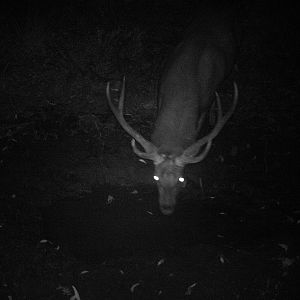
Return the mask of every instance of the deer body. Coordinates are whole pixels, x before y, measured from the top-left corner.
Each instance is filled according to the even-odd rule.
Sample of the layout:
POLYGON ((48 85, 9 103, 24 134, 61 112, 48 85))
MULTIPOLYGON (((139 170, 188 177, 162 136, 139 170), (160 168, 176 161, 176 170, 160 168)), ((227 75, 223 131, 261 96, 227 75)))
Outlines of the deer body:
POLYGON ((123 108, 125 84, 124 79, 118 110, 113 105, 110 98, 109 83, 107 87, 107 95, 110 106, 123 128, 134 138, 132 142, 133 151, 140 157, 153 160, 155 167, 154 178, 157 182, 159 193, 159 201, 161 212, 167 216, 174 211, 178 192, 182 186, 184 179, 182 175, 184 166, 189 163, 196 163, 204 159, 210 149, 212 141, 218 134, 234 111, 238 97, 237 87, 234 83, 235 94, 233 104, 227 113, 223 117, 219 96, 215 94, 219 85, 230 72, 234 64, 235 50, 234 34, 231 25, 231 17, 226 10, 216 11, 210 8, 202 11, 198 21, 191 26, 184 39, 176 48, 168 60, 160 81, 158 97, 158 115, 150 142, 146 140, 127 124, 123 117, 123 108), (214 129, 206 136, 198 139, 198 134, 207 111, 217 97, 218 118, 214 129), (135 139, 143 146, 145 152, 139 150, 135 145, 135 139), (199 154, 199 150, 204 146, 204 150, 199 154))

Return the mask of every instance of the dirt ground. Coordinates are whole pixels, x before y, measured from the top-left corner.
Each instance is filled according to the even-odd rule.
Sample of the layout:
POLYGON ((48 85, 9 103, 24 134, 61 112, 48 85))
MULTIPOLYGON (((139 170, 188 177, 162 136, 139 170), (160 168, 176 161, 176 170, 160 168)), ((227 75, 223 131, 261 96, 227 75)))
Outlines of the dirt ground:
MULTIPOLYGON (((244 10, 239 18, 244 30, 236 77, 240 94, 237 111, 214 142, 213 148, 205 161, 185 168, 187 185, 180 195, 175 213, 167 217, 159 213, 156 186, 152 179, 153 167, 150 162, 141 162, 131 149, 129 136, 121 129, 106 105, 105 82, 99 82, 95 93, 93 80, 89 91, 82 94, 92 100, 81 103, 73 101, 80 112, 67 110, 63 104, 34 109, 25 105, 16 117, 1 117, 1 150, 0 169, 1 183, 0 208, 0 299, 75 299, 129 299, 298 299, 299 290, 300 211, 297 174, 298 170, 296 146, 299 140, 296 117, 298 110, 296 100, 299 78, 294 61, 298 51, 292 11, 283 10, 279 7, 244 2, 244 10), (96 94, 99 104, 92 101, 96 94)), ((125 119, 149 138, 155 117, 155 75, 150 79, 142 76, 135 91, 133 86, 136 78, 128 76, 129 109, 125 119), (147 90, 143 89, 148 79, 151 85, 147 90)), ((44 84, 32 86, 25 82, 26 65, 2 78, 1 99, 3 103, 2 115, 12 103, 38 103, 43 96, 44 84), (14 93, 12 79, 24 84, 14 93)), ((150 45, 162 57, 180 38, 180 30, 174 25, 164 27, 156 42, 150 45), (164 49, 161 41, 169 44, 164 49), (173 33, 175 27, 179 34, 173 33)), ((169 8, 159 7, 157 17, 145 19, 144 34, 151 36, 150 27, 157 33, 161 24, 153 25, 169 8)), ((232 95, 232 84, 226 82, 220 93, 223 100, 228 104, 232 95)), ((128 63, 145 66, 144 56, 137 55, 137 61, 128 63)), ((118 19, 128 26, 135 14, 129 15, 128 19, 118 19)), ((80 79, 71 77, 69 85, 73 87, 80 79)), ((128 0, 127 11, 138 4, 128 0)), ((173 6, 174 13, 180 19, 180 10, 173 6)), ((54 87, 49 86, 50 95, 55 96, 54 87)), ((135 22, 142 22, 144 16, 140 15, 135 22)), ((81 72, 78 68, 71 72, 81 72)))

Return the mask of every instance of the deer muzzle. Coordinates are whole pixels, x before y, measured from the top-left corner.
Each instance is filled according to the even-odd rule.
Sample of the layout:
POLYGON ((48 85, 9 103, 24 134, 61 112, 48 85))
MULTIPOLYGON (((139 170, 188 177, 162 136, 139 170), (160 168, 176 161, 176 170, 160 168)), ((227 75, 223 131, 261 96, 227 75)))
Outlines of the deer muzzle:
POLYGON ((163 187, 159 187, 159 205, 161 213, 165 215, 170 215, 174 212, 176 204, 176 200, 177 190, 175 187, 166 187, 168 188, 163 187))

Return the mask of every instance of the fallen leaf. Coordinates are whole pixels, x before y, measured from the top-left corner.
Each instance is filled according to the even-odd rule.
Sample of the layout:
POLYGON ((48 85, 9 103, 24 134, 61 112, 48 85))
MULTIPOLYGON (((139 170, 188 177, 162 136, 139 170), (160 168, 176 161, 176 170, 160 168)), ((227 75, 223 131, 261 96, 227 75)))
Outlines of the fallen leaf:
POLYGON ((80 272, 80 275, 83 275, 89 273, 89 271, 88 270, 84 270, 80 272))
POLYGON ((109 205, 115 200, 113 196, 109 195, 108 194, 107 203, 109 205))
POLYGON ((192 284, 187 288, 187 289, 185 293, 186 296, 191 295, 192 291, 192 290, 197 284, 197 282, 196 282, 192 284))
POLYGON ((163 258, 159 260, 157 264, 157 266, 159 266, 165 262, 165 260, 163 258))
POLYGON ((138 194, 138 191, 136 190, 134 190, 130 193, 133 194, 138 194))
POLYGON ((137 287, 142 283, 138 282, 134 284, 133 284, 130 289, 131 293, 133 293, 136 287, 137 287))
POLYGON ((284 244, 280 244, 282 243, 278 244, 278 246, 285 250, 286 253, 288 250, 288 245, 284 244))

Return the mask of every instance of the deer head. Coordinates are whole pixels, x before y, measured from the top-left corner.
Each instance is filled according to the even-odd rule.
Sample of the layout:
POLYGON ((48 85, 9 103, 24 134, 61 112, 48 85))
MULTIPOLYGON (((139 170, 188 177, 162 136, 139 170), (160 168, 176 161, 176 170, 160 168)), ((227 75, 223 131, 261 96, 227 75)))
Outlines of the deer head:
MULTIPOLYGON (((176 205, 176 200, 179 190, 185 186, 185 180, 183 175, 184 165, 201 162, 207 155, 211 147, 213 139, 217 136, 234 111, 238 100, 238 89, 236 83, 234 83, 234 93, 233 102, 230 108, 223 116, 220 98, 216 91, 217 119, 214 128, 206 135, 197 140, 191 145, 184 149, 182 145, 174 145, 173 149, 166 151, 163 144, 158 146, 147 140, 135 130, 125 121, 123 112, 125 93, 125 78, 124 76, 117 108, 112 102, 110 88, 110 83, 107 84, 106 93, 109 105, 116 118, 124 130, 133 137, 131 144, 133 150, 136 155, 144 159, 152 160, 154 164, 155 168, 153 177, 157 184, 159 193, 159 204, 161 212, 165 215, 169 215, 173 213, 176 205), (139 150, 136 145, 136 141, 143 147, 144 151, 139 150)), ((200 116, 198 122, 198 133, 200 130, 207 112, 203 112, 200 116)), ((172 129, 176 131, 177 128, 172 129)))

